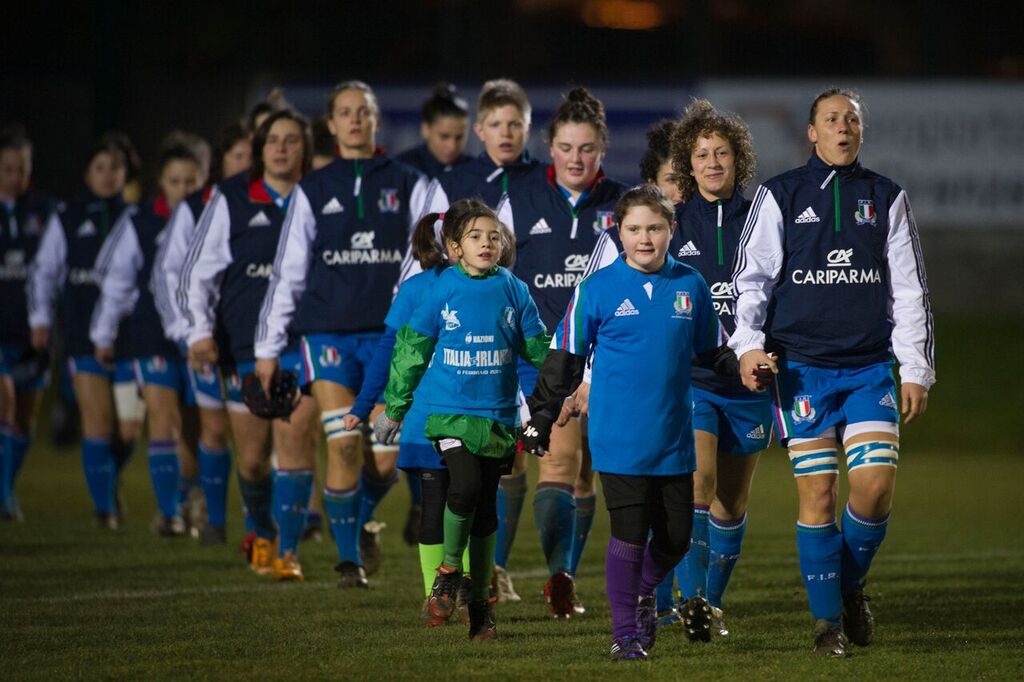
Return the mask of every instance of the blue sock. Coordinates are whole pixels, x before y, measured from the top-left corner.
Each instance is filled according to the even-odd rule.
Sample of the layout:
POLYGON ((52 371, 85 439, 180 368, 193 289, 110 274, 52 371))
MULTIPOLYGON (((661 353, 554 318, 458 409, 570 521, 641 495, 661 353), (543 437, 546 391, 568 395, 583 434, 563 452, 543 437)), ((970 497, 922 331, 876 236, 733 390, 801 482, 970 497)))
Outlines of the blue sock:
POLYGON ((305 523, 308 504, 313 484, 313 472, 310 468, 299 470, 276 470, 273 476, 273 516, 279 531, 279 544, 278 555, 283 557, 287 550, 297 555, 299 542, 305 523))
POLYGON ((244 501, 244 495, 242 507, 244 531, 247 533, 255 532, 255 524, 249 512, 248 506, 244 501))
POLYGON ((248 516, 258 537, 272 541, 277 534, 272 515, 273 483, 270 475, 259 481, 248 481, 240 475, 238 476, 239 490, 248 513, 248 516))
POLYGON ((110 440, 105 438, 99 439, 85 438, 82 444, 82 459, 84 472, 87 486, 97 514, 108 514, 114 511, 115 484, 116 480, 114 460, 111 451, 110 440))
POLYGON ((671 571, 657 587, 655 592, 657 613, 661 613, 670 610, 674 605, 675 600, 673 591, 674 575, 671 571))
POLYGON ((178 509, 180 489, 180 469, 175 442, 170 440, 153 440, 149 442, 148 459, 152 483, 160 512, 167 518, 178 514, 178 509))
POLYGON ((10 456, 9 437, 10 433, 9 428, 5 423, 0 422, 0 508, 6 508, 8 500, 11 496, 13 491, 13 462, 10 456))
POLYGON ((206 447, 200 441, 198 457, 200 476, 200 480, 207 506, 207 523, 212 526, 224 528, 226 524, 226 508, 229 478, 231 466, 230 454, 228 450, 213 450, 206 447))
POLYGON ((5 495, 12 512, 17 512, 16 487, 16 482, 30 446, 29 436, 13 432, 8 433, 5 439, 7 443, 5 449, 7 453, 7 465, 9 469, 5 475, 5 483, 8 487, 5 495))
POLYGON ((709 558, 707 584, 707 598, 710 605, 721 608, 723 596, 729 582, 734 567, 739 558, 747 523, 746 513, 739 521, 728 522, 720 520, 709 514, 709 558))
POLYGON ((511 549, 517 531, 518 525, 525 499, 527 486, 525 471, 518 475, 501 477, 497 494, 497 507, 498 527, 497 531, 495 565, 503 567, 507 567, 511 549))
POLYGON ((801 571, 808 597, 811 612, 815 620, 825 620, 838 627, 842 610, 840 586, 840 578, 843 544, 842 536, 834 521, 820 526, 810 526, 797 523, 797 544, 801 571))
POLYGON ((338 554, 339 562, 350 561, 358 565, 363 565, 358 541, 359 537, 359 529, 358 520, 360 504, 360 488, 358 484, 350 488, 341 490, 324 487, 324 508, 328 517, 338 554))
POLYGON ((843 546, 841 592, 845 594, 862 587, 871 564, 886 535, 890 514, 880 518, 862 516, 853 511, 848 502, 844 511, 842 525, 843 546))
POLYGON ((410 475, 406 474, 405 478, 409 491, 411 504, 415 506, 421 506, 422 500, 422 489, 420 477, 415 474, 410 475))
POLYGON ((575 576, 594 520, 596 501, 596 494, 585 497, 575 497, 576 508, 575 517, 575 534, 571 558, 570 573, 575 576))
POLYGON ((695 596, 707 596, 708 565, 709 559, 709 506, 695 504, 690 544, 685 556, 676 567, 675 572, 682 599, 688 599, 695 596))
POLYGON ((540 483, 533 500, 535 523, 540 535, 541 546, 547 562, 549 575, 553 575, 559 571, 568 571, 571 565, 571 558, 575 532, 575 503, 572 486, 554 483, 540 483))
POLYGON ((386 479, 380 479, 374 476, 369 476, 364 470, 360 475, 361 491, 359 504, 358 526, 360 530, 366 522, 372 520, 376 507, 398 480, 398 472, 396 471, 386 479))

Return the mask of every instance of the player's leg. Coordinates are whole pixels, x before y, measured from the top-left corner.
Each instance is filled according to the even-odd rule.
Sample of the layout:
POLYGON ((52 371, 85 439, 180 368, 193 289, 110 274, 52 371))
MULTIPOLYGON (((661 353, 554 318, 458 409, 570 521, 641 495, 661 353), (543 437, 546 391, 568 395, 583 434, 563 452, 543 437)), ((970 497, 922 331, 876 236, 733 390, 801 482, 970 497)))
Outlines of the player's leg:
POLYGON ((507 569, 512 546, 514 542, 527 491, 527 465, 528 459, 526 453, 517 452, 514 458, 511 472, 500 480, 497 495, 497 512, 499 525, 497 530, 495 564, 495 578, 499 602, 518 602, 522 598, 516 593, 507 569))
POLYGON ((141 383, 136 374, 133 360, 120 360, 115 363, 113 378, 113 395, 117 424, 117 431, 111 445, 116 464, 118 477, 118 498, 119 514, 123 513, 123 506, 121 476, 134 454, 137 443, 142 436, 146 412, 146 406, 141 394, 141 383))
POLYGON ((180 536, 186 532, 184 521, 180 514, 181 462, 178 451, 181 440, 182 419, 179 404, 179 393, 173 389, 150 380, 148 375, 141 391, 147 408, 149 437, 148 456, 152 482, 162 520, 157 530, 160 535, 166 537, 180 536))
POLYGON ((87 486, 92 499, 96 515, 102 525, 115 530, 118 526, 115 504, 116 462, 110 445, 113 433, 114 409, 111 387, 111 372, 103 368, 92 358, 83 356, 69 361, 75 397, 78 404, 83 437, 82 450, 82 461, 87 486))
POLYGON ((605 505, 609 512, 611 532, 606 554, 606 592, 611 613, 612 629, 612 642, 611 655, 613 660, 629 660, 647 657, 636 632, 636 614, 642 576, 645 550, 650 530, 650 509, 646 502, 649 492, 645 476, 626 476, 602 473, 601 480, 605 505))
POLYGON ((676 569, 675 573, 682 602, 697 597, 707 599, 709 516, 710 507, 714 499, 717 483, 718 418, 713 406, 707 406, 713 423, 697 422, 699 403, 695 399, 695 428, 694 433, 697 467, 694 477, 694 509, 690 545, 685 556, 676 569))
POLYGON ((271 424, 266 420, 252 414, 241 401, 240 389, 235 401, 229 392, 227 408, 235 445, 239 491, 255 536, 250 553, 250 567, 261 576, 272 574, 274 557, 273 546, 278 533, 272 515, 272 504, 273 494, 270 458, 270 438, 271 424))
MULTIPOLYGON (((373 574, 379 568, 382 545, 380 536, 385 524, 375 520, 374 515, 378 505, 397 482, 399 477, 396 466, 399 448, 398 444, 386 445, 377 442, 371 431, 364 441, 364 462, 361 474, 361 490, 359 516, 359 538, 361 555, 368 575, 373 574)), ((368 423, 372 424, 374 419, 384 408, 384 404, 377 404, 372 412, 368 423)))
POLYGON ((303 580, 303 574, 298 559, 299 542, 302 536, 315 479, 316 449, 311 447, 309 433, 317 429, 318 415, 315 399, 304 395, 288 421, 273 420, 273 445, 277 456, 277 468, 273 474, 273 516, 279 531, 278 547, 274 575, 279 580, 303 580))
MULTIPOLYGON (((594 475, 587 433, 586 417, 581 417, 580 422, 582 453, 580 471, 574 487, 575 515, 575 529, 573 547, 570 562, 570 573, 574 579, 593 524, 596 505, 596 493, 594 485, 594 475)), ((576 613, 581 614, 586 611, 577 594, 574 609, 576 613)))
POLYGON ((42 390, 47 384, 47 372, 45 368, 35 367, 30 375, 22 378, 16 375, 13 387, 13 401, 8 411, 6 420, 0 415, 0 439, 5 439, 7 444, 0 442, 0 460, 4 460, 3 485, 3 492, 0 496, 6 499, 6 503, 0 506, 0 519, 6 513, 9 518, 18 519, 23 517, 17 501, 16 488, 17 479, 31 445, 35 422, 41 398, 42 390), (5 420, 10 426, 4 437, 2 425, 5 420), (1 455, 6 451, 6 459, 1 455))
POLYGON ((0 519, 6 520, 17 519, 21 516, 16 511, 17 505, 14 495, 14 474, 15 464, 11 444, 15 405, 15 390, 13 378, 2 348, 0 348, 0 519))
POLYGON ((469 638, 474 639, 492 639, 496 634, 493 610, 489 600, 489 590, 494 564, 497 525, 496 496, 502 468, 511 463, 506 460, 487 457, 478 457, 481 475, 479 496, 470 532, 469 551, 469 566, 471 584, 468 607, 469 617, 469 638))
MULTIPOLYGON (((205 545, 224 544, 226 540, 227 499, 231 467, 231 458, 228 443, 229 422, 223 399, 219 373, 212 365, 198 376, 203 381, 192 384, 199 413, 199 428, 198 455, 201 487, 206 501, 207 513, 206 525, 200 536, 201 543, 205 545), (214 381, 206 381, 207 373, 212 377, 214 381)), ((195 382, 195 371, 190 369, 190 377, 195 382)))
POLYGON ((547 566, 549 577, 544 590, 552 614, 557 618, 566 618, 575 613, 575 585, 570 573, 576 516, 574 492, 581 466, 582 451, 579 419, 572 419, 563 427, 556 426, 552 429, 549 453, 540 459, 540 476, 534 498, 534 516, 547 566))

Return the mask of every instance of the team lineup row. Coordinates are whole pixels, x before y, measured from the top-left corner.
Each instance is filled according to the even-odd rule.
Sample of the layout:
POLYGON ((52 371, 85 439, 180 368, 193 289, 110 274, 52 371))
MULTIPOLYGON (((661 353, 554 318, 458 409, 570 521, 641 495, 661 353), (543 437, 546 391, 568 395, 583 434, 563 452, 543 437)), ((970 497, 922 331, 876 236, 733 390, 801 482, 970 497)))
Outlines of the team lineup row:
POLYGON ((30 440, 32 404, 43 383, 52 327, 58 322, 81 413, 85 478, 100 522, 118 527, 117 479, 147 418, 149 465, 164 536, 182 533, 181 502, 192 481, 208 505, 203 541, 224 543, 230 431, 257 574, 302 580, 298 551, 311 504, 321 429, 327 453, 322 503, 338 553, 339 586, 364 588, 378 558, 374 509, 404 469, 413 496, 409 539, 419 544, 427 625, 444 625, 465 605, 472 639, 495 636, 494 601, 519 600, 506 569, 526 494, 527 453, 540 454, 534 514, 550 578, 543 589, 552 615, 566 619, 586 612, 573 581, 595 512, 594 471, 599 471, 612 528, 606 563, 614 661, 647 658, 659 627, 681 622, 691 640, 728 635, 721 604, 746 529, 746 504, 758 456, 775 434, 788 450, 800 500, 797 534, 800 566, 815 624, 814 651, 838 657, 874 636, 864 579, 886 533, 898 458, 899 422, 923 414, 934 375, 933 326, 916 226, 903 188, 858 164, 864 116, 857 93, 831 88, 813 99, 806 131, 813 150, 806 165, 767 181, 744 199, 757 165, 750 133, 742 119, 696 100, 679 120, 654 124, 640 169, 647 185, 629 189, 600 170, 609 137, 602 104, 582 87, 568 92, 545 131, 552 162, 542 165, 524 152, 531 125, 530 100, 515 82, 496 79, 481 88, 473 128, 485 147, 477 159, 463 156, 469 108, 450 88, 439 88, 423 107, 423 144, 393 160, 375 146, 380 109, 369 85, 344 81, 329 94, 325 119, 333 147, 317 158, 307 120, 287 106, 265 106, 249 137, 240 128, 218 148, 216 182, 207 184, 195 146, 179 136, 161 155, 155 201, 124 204, 125 151, 115 138, 103 138, 88 160, 86 198, 51 207, 27 187, 31 153, 26 138, 8 134, 0 148, 6 320, 0 344, 3 498, 6 516, 19 516, 13 484, 30 440), (839 443, 845 452, 851 493, 837 525, 839 443), (270 400, 286 418, 264 419, 246 407, 270 400), (198 440, 186 433, 198 407, 198 440), (656 415, 659 429, 638 429, 656 415))

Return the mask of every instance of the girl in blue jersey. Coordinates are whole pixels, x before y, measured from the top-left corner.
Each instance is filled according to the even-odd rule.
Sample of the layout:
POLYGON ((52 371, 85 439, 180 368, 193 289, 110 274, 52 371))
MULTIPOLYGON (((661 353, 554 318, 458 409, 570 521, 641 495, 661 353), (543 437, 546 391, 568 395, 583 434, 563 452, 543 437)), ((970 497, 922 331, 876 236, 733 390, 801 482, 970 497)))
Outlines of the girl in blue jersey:
POLYGON ((546 355, 549 341, 526 285, 497 263, 501 256, 504 229, 491 209, 477 201, 465 210, 446 214, 442 229, 443 240, 459 259, 458 264, 445 270, 422 299, 406 325, 399 330, 385 396, 387 407, 373 425, 381 442, 392 442, 429 365, 434 375, 417 401, 422 401, 427 415, 424 432, 446 464, 450 483, 444 513, 444 556, 438 568, 426 610, 435 622, 447 621, 455 607, 455 594, 460 582, 463 552, 469 547, 471 580, 469 637, 487 639, 496 634, 488 592, 493 567, 497 522, 495 498, 499 478, 511 460, 516 445, 516 359, 521 356, 538 367, 546 355))
MULTIPOLYGON (((316 407, 312 398, 304 396, 289 421, 273 421, 273 439, 279 467, 272 473, 269 460, 271 424, 247 411, 241 396, 241 379, 254 371, 253 342, 259 306, 265 295, 283 221, 291 200, 292 190, 309 166, 311 144, 306 119, 288 109, 270 113, 253 137, 255 163, 251 172, 239 174, 221 182, 208 203, 184 261, 180 290, 191 362, 197 366, 218 364, 227 379, 229 416, 237 450, 240 492, 256 533, 249 562, 255 572, 282 580, 303 580, 303 573, 298 558, 298 546, 314 482, 315 449, 309 446, 315 425, 316 407), (278 551, 273 552, 275 537, 278 551)), ((296 353, 282 362, 288 370, 302 369, 296 353)))
MULTIPOLYGON (((527 282, 541 312, 542 322, 552 329, 561 319, 574 287, 588 272, 590 255, 600 235, 613 225, 613 206, 626 187, 604 175, 601 166, 609 136, 603 105, 584 88, 573 88, 554 114, 547 131, 552 163, 513 182, 498 212, 502 222, 515 231, 518 257, 513 271, 527 282)), ((584 611, 575 590, 574 576, 593 521, 596 500, 587 447, 578 419, 555 428, 550 456, 540 461, 540 475, 534 501, 534 515, 550 577, 543 589, 553 616, 564 619, 584 611)), ((532 393, 537 371, 520 362, 520 379, 524 395, 532 393)))
POLYGON ((749 388, 756 388, 753 369, 763 363, 778 372, 773 395, 779 439, 788 448, 799 497, 797 540, 801 569, 815 626, 814 652, 828 656, 845 656, 849 640, 861 647, 872 642, 874 623, 864 592, 866 574, 887 532, 898 460, 900 409, 907 423, 925 412, 929 389, 935 380, 933 327, 926 278, 916 226, 905 191, 894 182, 861 166, 857 158, 864 137, 861 97, 852 91, 832 88, 817 95, 811 106, 806 133, 814 151, 806 165, 770 179, 758 188, 735 260, 736 328, 729 344, 740 357, 742 379, 749 388), (839 441, 845 451, 850 491, 840 531, 836 522, 839 441), (898 358, 901 381, 898 403, 891 356, 898 358))
POLYGON ((337 85, 328 100, 328 124, 337 141, 340 156, 329 165, 306 176, 295 189, 282 231, 268 291, 262 307, 255 342, 256 373, 266 388, 279 365, 279 357, 291 340, 304 356, 304 384, 309 385, 319 407, 327 441, 328 461, 324 501, 338 551, 340 587, 367 587, 362 549, 371 551, 365 559, 371 572, 379 558, 378 526, 370 522, 375 506, 395 482, 396 447, 375 444, 373 457, 365 457, 366 473, 361 477, 362 433, 346 431, 342 419, 350 411, 381 334, 394 287, 398 281, 403 251, 422 209, 428 181, 410 167, 390 159, 374 144, 381 114, 372 88, 357 80, 337 85))
POLYGON ((436 85, 432 94, 422 105, 420 134, 424 140, 421 144, 398 155, 397 160, 412 166, 431 179, 435 179, 472 159, 463 153, 467 142, 468 124, 468 108, 465 100, 458 96, 454 86, 442 81, 436 85))
POLYGON ((186 390, 184 370, 174 343, 164 335, 149 285, 158 243, 162 238, 171 211, 200 185, 200 165, 192 150, 182 145, 172 145, 162 152, 158 167, 159 195, 153 202, 127 208, 98 256, 96 264, 100 293, 90 328, 90 338, 95 346, 94 356, 101 365, 113 365, 115 340, 120 338, 125 349, 124 356, 130 360, 147 409, 149 442, 148 457, 150 472, 160 514, 157 530, 160 535, 170 537, 182 534, 187 530, 179 508, 179 497, 187 445, 182 433, 181 400, 186 390))
POLYGON ((612 530, 606 560, 606 585, 612 613, 613 636, 611 653, 613 660, 644 659, 654 643, 657 624, 654 589, 681 559, 689 543, 693 509, 693 472, 696 467, 692 426, 691 363, 694 359, 725 372, 731 353, 718 345, 723 339, 706 283, 698 272, 667 255, 674 224, 674 209, 657 187, 645 185, 627 191, 614 207, 624 256, 580 282, 555 333, 554 350, 546 361, 528 403, 531 417, 523 438, 523 447, 542 454, 548 447, 553 423, 563 400, 580 384, 586 359, 594 354, 588 430, 594 469, 600 472, 612 530), (652 415, 657 415, 657 425, 645 428, 652 415))
POLYGON ((28 280, 29 266, 39 245, 43 226, 53 206, 48 198, 30 189, 32 162, 32 143, 19 125, 0 131, 0 316, 4 321, 0 333, 0 520, 21 519, 22 513, 15 494, 15 483, 30 445, 39 395, 48 380, 48 356, 31 349, 25 288, 28 280))
POLYGON ((111 385, 114 380, 130 379, 130 370, 123 366, 118 373, 95 360, 93 343, 89 338, 89 324, 99 293, 94 265, 102 245, 125 206, 121 193, 125 185, 126 161, 124 148, 114 136, 104 135, 89 154, 84 177, 87 192, 82 199, 60 205, 48 220, 31 269, 27 292, 32 347, 39 353, 48 350, 58 293, 61 299, 60 313, 66 352, 74 390, 79 407, 83 437, 82 456, 85 477, 98 521, 106 528, 118 529, 120 522, 115 496, 117 473, 131 451, 118 445, 113 428, 116 415, 111 385))

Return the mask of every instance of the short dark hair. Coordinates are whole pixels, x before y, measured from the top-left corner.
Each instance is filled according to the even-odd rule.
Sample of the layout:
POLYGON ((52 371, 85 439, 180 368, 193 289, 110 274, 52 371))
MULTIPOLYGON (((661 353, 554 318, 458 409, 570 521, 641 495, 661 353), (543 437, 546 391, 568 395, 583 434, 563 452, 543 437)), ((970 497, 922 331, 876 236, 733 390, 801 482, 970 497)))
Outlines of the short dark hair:
POLYGON ((629 188, 617 201, 614 208, 614 219, 616 224, 620 229, 625 216, 629 210, 638 206, 645 206, 662 215, 670 225, 674 222, 675 209, 672 203, 656 184, 646 183, 629 188))
POLYGON ((291 120, 299 126, 301 131, 303 147, 302 174, 308 173, 312 160, 311 150, 312 146, 309 125, 304 116, 291 109, 285 109, 273 112, 259 127, 253 136, 252 147, 252 166, 250 170, 250 177, 255 180, 263 177, 265 169, 262 157, 262 152, 271 128, 277 120, 291 120))
POLYGON ((671 138, 676 121, 669 119, 662 119, 646 130, 647 147, 640 161, 640 168, 641 178, 646 182, 655 183, 660 168, 663 163, 671 159, 671 138))
POLYGON ((860 93, 852 89, 837 87, 833 86, 819 93, 813 100, 809 111, 808 124, 813 125, 819 104, 823 100, 835 96, 842 96, 857 104, 861 111, 862 127, 865 111, 865 107, 860 93))
POLYGON ((24 126, 19 123, 13 123, 4 127, 0 132, 0 150, 7 149, 32 149, 32 143, 24 126))
POLYGON ((579 123, 591 125, 597 132, 603 145, 607 147, 609 140, 609 133, 603 104, 584 87, 573 87, 564 97, 562 102, 556 110, 547 129, 547 142, 551 145, 559 128, 566 123, 579 123))
POLYGON ((428 124, 432 124, 439 118, 445 117, 468 118, 468 107, 466 101, 457 95, 456 87, 446 82, 439 82, 435 86, 431 96, 424 102, 421 111, 421 120, 428 124))
POLYGON ((695 99, 687 108, 676 126, 671 138, 672 164, 682 201, 689 201, 698 187, 692 172, 691 156, 699 138, 718 134, 728 141, 735 156, 735 181, 737 189, 746 187, 756 174, 756 160, 751 133, 745 122, 735 114, 719 112, 707 99, 695 99))
POLYGON ((514 106, 519 110, 527 124, 531 122, 532 108, 524 89, 513 80, 503 78, 491 80, 484 83, 479 94, 477 105, 477 123, 482 122, 490 112, 498 108, 509 105, 514 106))
POLYGON ((239 120, 226 125, 220 130, 216 139, 216 145, 211 160, 210 181, 219 181, 223 179, 223 156, 240 141, 247 140, 249 135, 243 124, 239 120))

